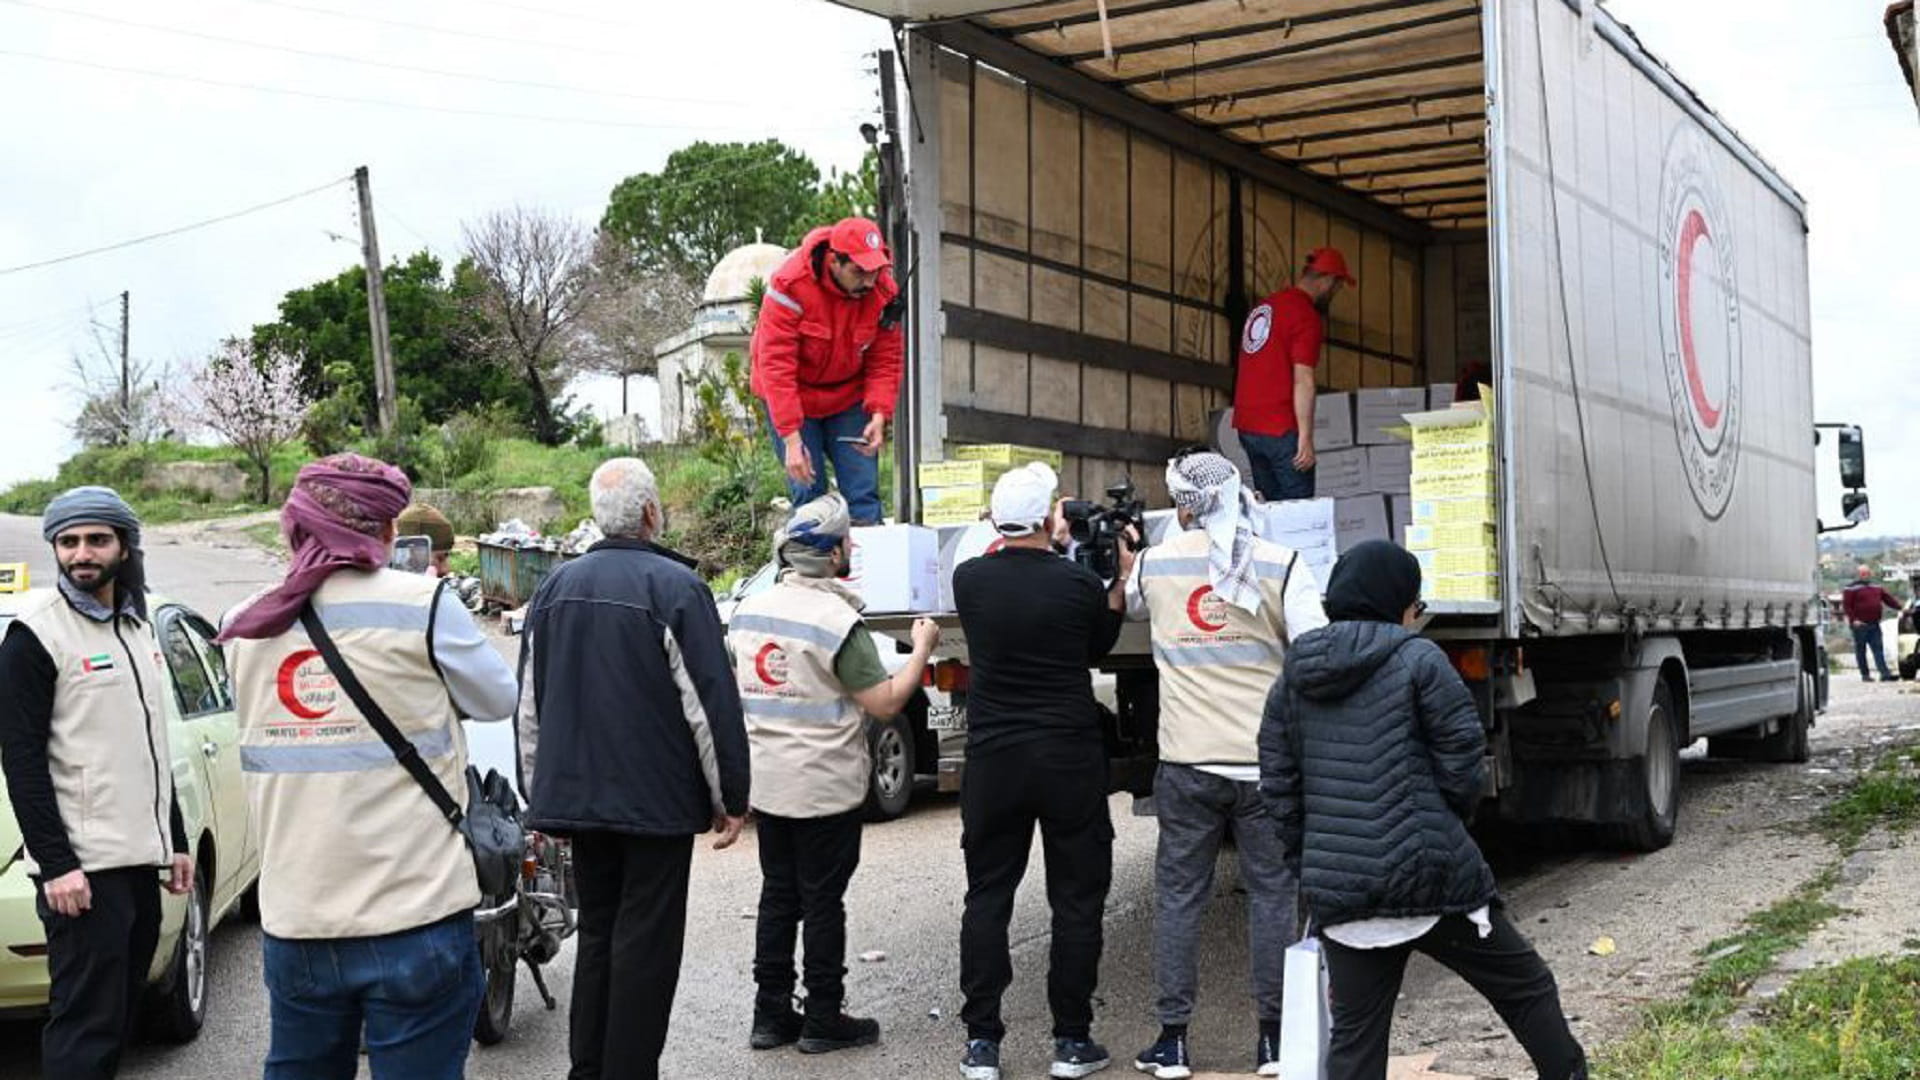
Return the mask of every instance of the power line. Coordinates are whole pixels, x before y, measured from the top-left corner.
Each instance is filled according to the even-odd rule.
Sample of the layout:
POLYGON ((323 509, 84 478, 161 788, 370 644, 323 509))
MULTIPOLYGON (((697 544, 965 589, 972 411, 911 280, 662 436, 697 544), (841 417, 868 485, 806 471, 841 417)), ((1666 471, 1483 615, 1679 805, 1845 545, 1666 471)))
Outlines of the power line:
POLYGON ((613 19, 587 13, 544 8, 509 2, 505 0, 469 0, 467 2, 543 16, 577 20, 627 29, 646 31, 655 29, 647 24, 613 19))
MULTIPOLYGON (((711 122, 695 124, 665 124, 460 108, 358 96, 329 94, 121 66, 0 48, 0 54, 52 63, 209 86, 333 102, 376 106, 474 117, 531 121, 545 123, 566 123, 626 129, 694 131, 710 131, 719 126, 711 122)), ((837 126, 813 125, 795 130, 836 130, 837 126)))
POLYGON ((214 42, 356 65, 506 86, 537 89, 665 104, 755 107, 757 102, 743 100, 687 98, 600 89, 570 84, 538 81, 420 66, 260 41, 36 3, 31 0, 0 0, 13 6, 133 28, 214 42))
POLYGON ((647 63, 648 58, 633 53, 576 44, 490 34, 432 24, 386 18, 297 3, 292 0, 248 0, 252 3, 326 16, 337 19, 415 30, 523 47, 529 46, 614 57, 647 63))
POLYGON ((343 176, 306 190, 225 214, 162 231, 103 246, 39 261, 0 269, 0 276, 41 268, 117 250, 199 229, 269 209, 329 190, 345 182, 349 177, 343 176))

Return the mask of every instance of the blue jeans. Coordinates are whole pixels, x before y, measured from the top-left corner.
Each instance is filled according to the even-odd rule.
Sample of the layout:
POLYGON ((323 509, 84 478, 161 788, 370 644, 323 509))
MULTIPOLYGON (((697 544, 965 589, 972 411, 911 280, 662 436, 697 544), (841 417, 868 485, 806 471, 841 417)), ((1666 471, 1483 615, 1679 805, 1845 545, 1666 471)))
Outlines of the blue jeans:
MULTIPOLYGON (((871 417, 860 405, 823 419, 804 418, 799 433, 814 470, 814 480, 810 488, 788 480, 789 494, 796 508, 827 493, 828 481, 824 463, 830 462, 841 494, 848 501, 850 518, 854 524, 878 524, 882 518, 883 509, 878 490, 878 457, 862 454, 856 445, 871 417)), ((768 427, 772 436, 777 461, 785 468, 785 444, 768 415, 768 427)))
POLYGON ((377 1080, 459 1080, 463 1075, 484 986, 472 915, 464 913, 417 929, 376 937, 328 939, 285 939, 263 934, 263 960, 271 1004, 271 1042, 264 1070, 265 1080, 351 1080, 357 1074, 363 1024, 371 1074, 377 1080))
POLYGON ((1298 451, 1298 432, 1294 431, 1278 436, 1239 431, 1238 437, 1251 465, 1253 486, 1266 501, 1275 501, 1313 498, 1315 490, 1315 469, 1299 470, 1292 464, 1298 451))
POLYGON ((1869 624, 1851 626, 1855 646, 1857 666, 1862 678, 1871 681, 1867 660, 1870 651, 1883 681, 1894 681, 1885 659, 1882 623, 1874 622, 1869 624))

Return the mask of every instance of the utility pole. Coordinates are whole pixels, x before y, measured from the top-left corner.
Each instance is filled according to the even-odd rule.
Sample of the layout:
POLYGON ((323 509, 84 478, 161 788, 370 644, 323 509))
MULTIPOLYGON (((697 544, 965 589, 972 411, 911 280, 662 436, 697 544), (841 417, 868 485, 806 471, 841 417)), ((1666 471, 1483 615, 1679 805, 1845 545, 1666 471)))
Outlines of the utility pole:
POLYGON ((387 309, 382 274, 382 267, 375 226, 368 167, 361 166, 355 169, 354 177, 357 190, 367 288, 377 404, 377 417, 381 436, 390 435, 397 422, 397 408, 395 378, 391 359, 387 309))
POLYGON ((130 339, 130 292, 122 290, 121 299, 120 358, 121 371, 120 394, 119 440, 122 445, 130 442, 131 430, 130 373, 129 343, 130 339))

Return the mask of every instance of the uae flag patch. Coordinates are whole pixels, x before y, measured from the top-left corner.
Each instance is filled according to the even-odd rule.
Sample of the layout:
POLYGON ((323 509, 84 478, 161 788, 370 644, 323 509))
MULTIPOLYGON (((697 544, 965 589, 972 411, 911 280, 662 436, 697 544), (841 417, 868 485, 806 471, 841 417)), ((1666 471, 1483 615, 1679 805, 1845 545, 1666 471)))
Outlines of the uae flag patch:
POLYGON ((82 668, 84 673, 94 673, 104 671, 113 670, 115 666, 113 658, 110 653, 100 653, 83 659, 82 668))

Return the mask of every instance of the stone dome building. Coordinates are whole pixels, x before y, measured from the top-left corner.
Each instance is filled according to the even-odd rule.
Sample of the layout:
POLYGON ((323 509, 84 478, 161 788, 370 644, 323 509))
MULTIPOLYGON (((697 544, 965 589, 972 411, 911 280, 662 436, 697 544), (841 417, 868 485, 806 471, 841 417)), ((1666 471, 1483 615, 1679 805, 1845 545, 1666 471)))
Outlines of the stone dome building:
POLYGON ((723 257, 709 274, 691 328, 655 347, 660 388, 661 437, 668 442, 679 441, 691 435, 692 411, 695 405, 693 382, 700 374, 719 364, 728 352, 737 352, 745 359, 753 313, 748 296, 753 281, 767 279, 787 257, 788 250, 774 244, 757 241, 734 249, 723 257))

